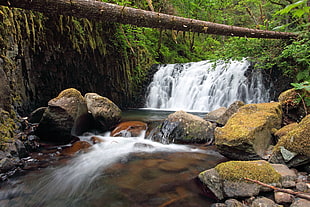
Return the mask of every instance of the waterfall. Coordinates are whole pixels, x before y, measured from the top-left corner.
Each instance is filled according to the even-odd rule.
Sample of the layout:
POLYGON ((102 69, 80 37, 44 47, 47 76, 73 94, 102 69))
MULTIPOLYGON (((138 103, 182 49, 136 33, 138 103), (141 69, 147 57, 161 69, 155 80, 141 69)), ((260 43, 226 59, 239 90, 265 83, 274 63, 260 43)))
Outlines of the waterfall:
POLYGON ((228 61, 230 62, 218 61, 216 63, 209 61, 205 61, 181 64, 173 64, 159 65, 158 70, 154 75, 153 80, 148 87, 146 101, 146 108, 152 108, 168 110, 176 110, 211 111, 221 107, 227 107, 236 100, 240 100, 246 103, 258 103, 270 101, 269 87, 264 87, 262 73, 258 70, 251 71, 250 75, 246 72, 249 70, 250 62, 246 60, 240 61, 228 61))

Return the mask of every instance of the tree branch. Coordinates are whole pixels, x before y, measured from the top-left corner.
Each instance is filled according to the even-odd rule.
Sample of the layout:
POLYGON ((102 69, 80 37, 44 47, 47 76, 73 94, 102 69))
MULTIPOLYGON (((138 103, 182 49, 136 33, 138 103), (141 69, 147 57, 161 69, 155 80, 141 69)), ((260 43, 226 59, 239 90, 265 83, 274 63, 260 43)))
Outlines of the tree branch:
POLYGON ((245 180, 253 182, 263 186, 266 187, 273 189, 275 191, 287 193, 293 195, 297 197, 303 198, 309 200, 310 200, 310 194, 308 193, 300 192, 296 192, 290 189, 277 188, 277 187, 267 184, 264 183, 257 180, 255 180, 248 178, 244 178, 245 180))

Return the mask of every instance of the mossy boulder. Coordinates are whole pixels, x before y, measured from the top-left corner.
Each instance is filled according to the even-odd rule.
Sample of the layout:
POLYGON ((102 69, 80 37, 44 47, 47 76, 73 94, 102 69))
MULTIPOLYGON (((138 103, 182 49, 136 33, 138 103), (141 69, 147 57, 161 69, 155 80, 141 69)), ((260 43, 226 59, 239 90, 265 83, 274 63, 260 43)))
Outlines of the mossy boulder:
POLYGON ((150 133, 151 139, 167 144, 170 143, 202 143, 211 144, 214 139, 214 127, 211 122, 205 120, 198 116, 190 114, 186 112, 182 111, 178 111, 172 114, 171 114, 164 120, 162 124, 161 124, 150 133))
POLYGON ((272 135, 273 129, 278 129, 281 127, 282 117, 282 111, 281 104, 277 102, 270 103, 248 104, 240 108, 228 121, 224 127, 217 127, 215 130, 215 143, 220 152, 227 157, 234 159, 245 160, 260 159, 264 157, 267 149, 272 141, 272 135))
POLYGON ((272 155, 270 161, 274 163, 284 163, 290 167, 295 167, 299 165, 305 164, 310 162, 310 115, 307 115, 301 122, 283 136, 279 140, 275 147, 272 155))
POLYGON ((279 95, 278 99, 282 106, 284 112, 285 120, 290 123, 291 122, 300 122, 302 118, 306 116, 306 114, 310 112, 310 106, 306 106, 304 103, 305 99, 310 100, 310 91, 303 89, 298 90, 293 88, 283 92, 279 95))
POLYGON ((243 178, 248 178, 259 181, 276 186, 281 186, 281 176, 272 165, 265 161, 261 160, 255 161, 231 161, 222 163, 216 166, 215 168, 201 172, 198 177, 206 186, 218 199, 222 199, 230 197, 248 197, 258 195, 262 191, 268 190, 257 184, 252 182, 247 181, 243 178))
POLYGON ((117 124, 118 124, 121 118, 121 109, 109 99, 101 96, 96 93, 89 93, 85 94, 85 96, 86 101, 88 110, 96 121, 100 123, 102 130, 110 130, 117 124))
POLYGON ((0 108, 0 150, 4 150, 5 149, 8 142, 12 142, 14 136, 14 132, 17 128, 17 126, 14 120, 10 115, 9 112, 6 111, 0 108))
POLYGON ((45 110, 42 118, 35 133, 43 140, 51 141, 52 142, 67 143, 71 141, 73 135, 79 135, 88 128, 86 126, 84 131, 83 122, 88 122, 83 119, 88 119, 87 107, 84 98, 79 91, 73 88, 70 88, 63 91, 55 98, 49 101, 47 109, 45 110))

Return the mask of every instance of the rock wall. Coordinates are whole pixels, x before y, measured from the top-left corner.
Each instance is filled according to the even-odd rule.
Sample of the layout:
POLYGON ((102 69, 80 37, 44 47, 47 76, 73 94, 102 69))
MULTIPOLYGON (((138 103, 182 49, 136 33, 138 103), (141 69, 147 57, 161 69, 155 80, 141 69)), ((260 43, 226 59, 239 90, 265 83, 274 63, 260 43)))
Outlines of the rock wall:
POLYGON ((133 53, 124 40, 125 36, 120 25, 94 22, 84 19, 76 19, 72 17, 56 16, 45 16, 36 12, 0 7, 0 96, 0 108, 10 111, 12 104, 20 115, 26 115, 34 109, 40 106, 46 106, 48 101, 62 90, 72 87, 78 89, 81 93, 94 92, 109 98, 120 107, 127 107, 133 102, 134 92, 138 90, 140 76, 135 70, 141 64, 140 70, 147 70, 152 62, 144 52, 137 50, 133 53))

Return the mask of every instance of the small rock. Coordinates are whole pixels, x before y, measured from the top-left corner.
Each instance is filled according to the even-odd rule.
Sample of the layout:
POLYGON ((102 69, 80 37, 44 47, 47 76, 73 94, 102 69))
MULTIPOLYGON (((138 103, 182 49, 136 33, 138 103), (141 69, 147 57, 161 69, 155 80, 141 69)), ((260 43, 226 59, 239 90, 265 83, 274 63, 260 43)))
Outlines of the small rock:
POLYGON ((90 142, 91 140, 93 144, 95 144, 100 143, 105 141, 100 138, 96 136, 92 136, 90 139, 90 142))
POLYGON ((226 206, 229 207, 244 207, 247 206, 237 200, 235 199, 229 199, 225 201, 226 206))
POLYGON ((297 199, 295 202, 290 205, 290 207, 309 207, 310 205, 310 201, 305 199, 297 199))
POLYGON ((297 178, 297 175, 295 171, 290 169, 285 165, 279 164, 271 164, 274 169, 281 175, 281 183, 282 187, 287 188, 291 187, 295 187, 295 182, 297 178))
POLYGON ((262 197, 255 199, 251 205, 251 207, 278 207, 278 205, 272 200, 265 197, 262 197))
POLYGON ((85 151, 92 146, 89 143, 85 141, 78 141, 76 142, 70 147, 63 150, 62 153, 66 155, 72 155, 77 152, 80 151, 85 151))
POLYGON ((298 182, 297 184, 296 182, 296 187, 297 191, 302 192, 309 192, 309 187, 307 183, 303 182, 298 182))
POLYGON ((214 203, 210 206, 213 207, 226 207, 228 206, 224 203, 214 203))
POLYGON ((279 204, 288 203, 292 203, 294 200, 294 196, 290 194, 282 192, 275 192, 274 194, 275 202, 279 204))

